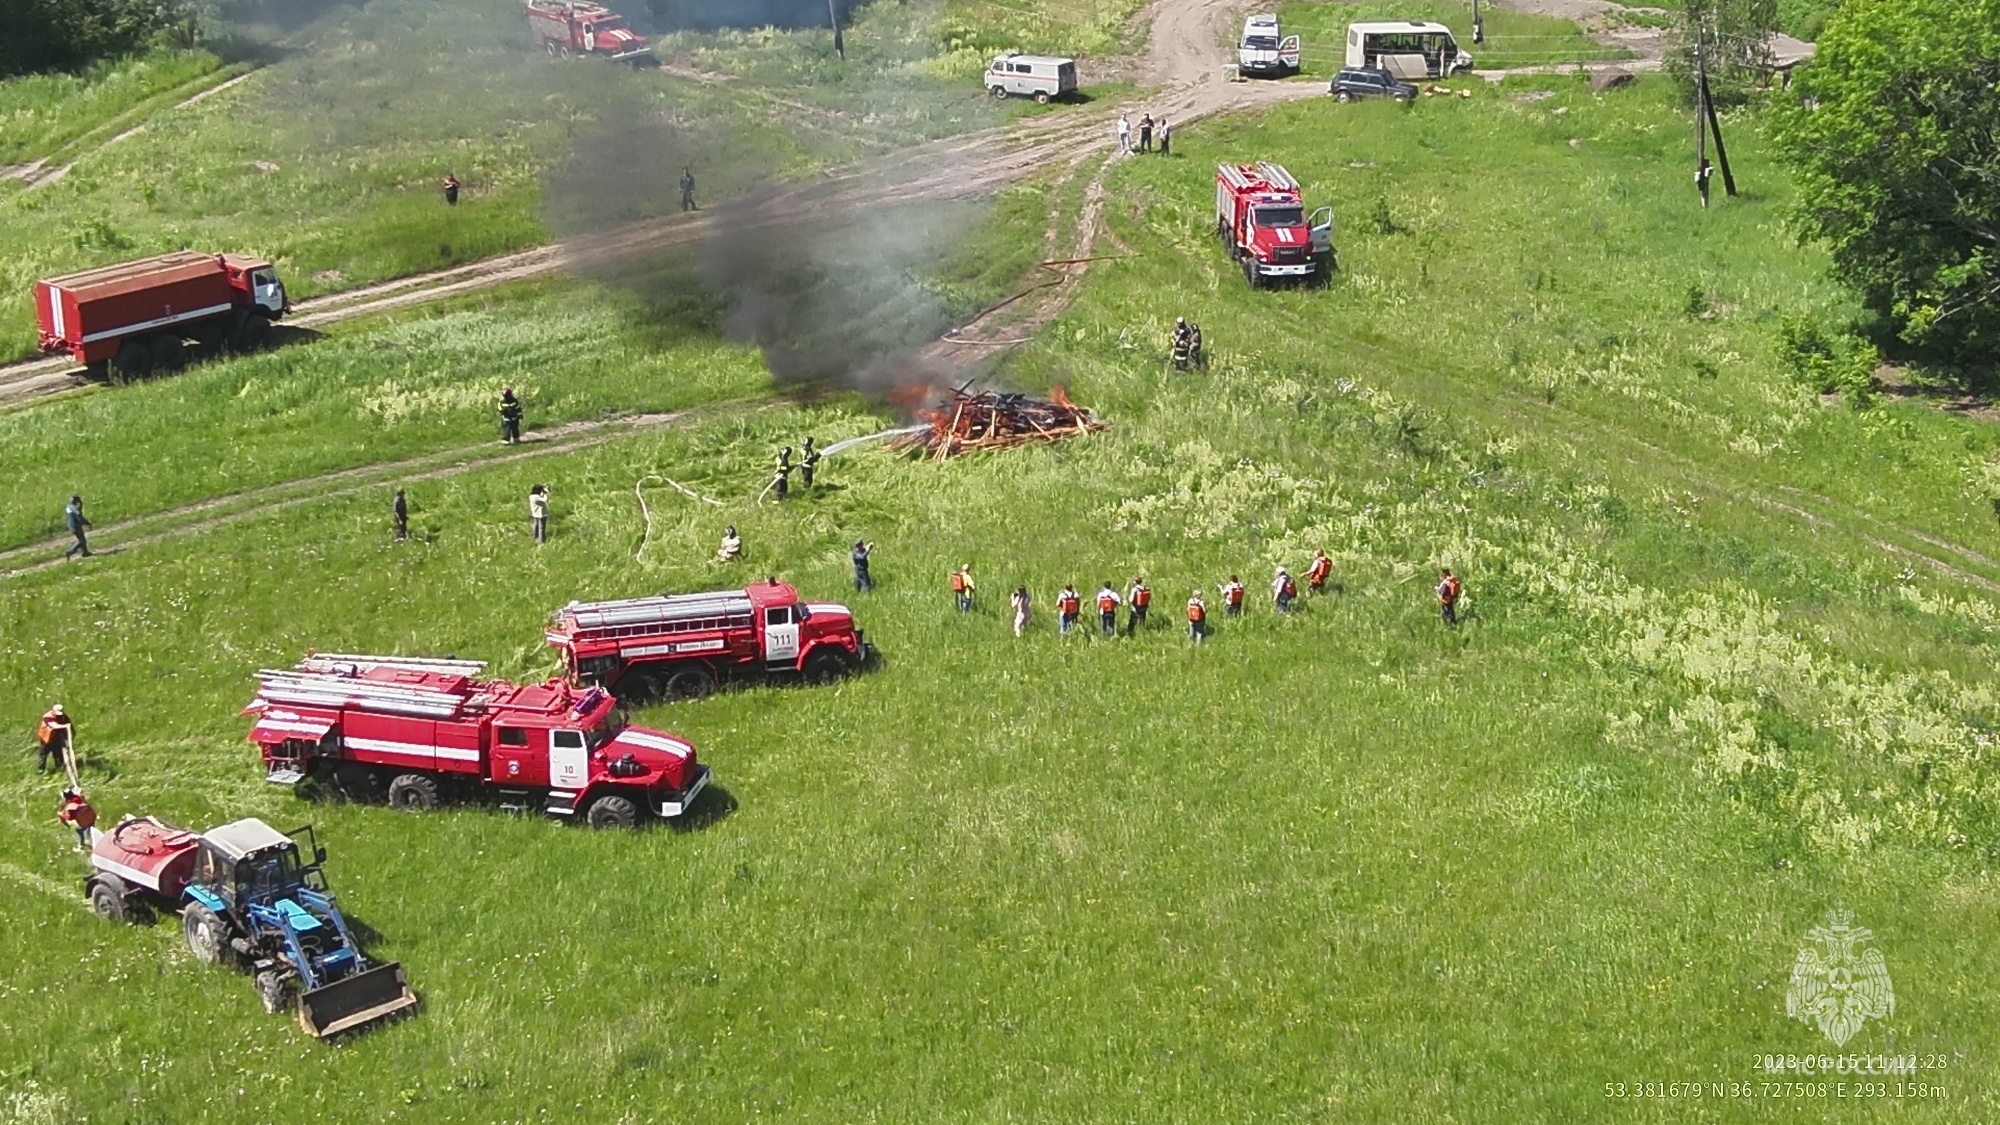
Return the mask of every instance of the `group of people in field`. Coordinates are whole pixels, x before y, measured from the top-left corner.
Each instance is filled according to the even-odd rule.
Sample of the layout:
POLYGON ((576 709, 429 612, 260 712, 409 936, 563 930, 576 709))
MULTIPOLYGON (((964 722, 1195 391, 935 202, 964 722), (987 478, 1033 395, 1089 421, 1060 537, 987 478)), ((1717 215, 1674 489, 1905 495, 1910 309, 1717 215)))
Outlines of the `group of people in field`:
MULTIPOLYGON (((1079 629, 1087 602, 1095 606, 1100 634, 1108 639, 1121 634, 1120 617, 1123 612, 1123 635, 1133 637, 1146 627, 1153 601, 1153 592, 1143 575, 1135 575, 1123 593, 1107 580, 1087 600, 1071 582, 1056 594, 1058 632, 1063 637, 1079 629)), ((1278 566, 1270 584, 1271 604, 1276 615, 1290 615, 1301 592, 1300 585, 1286 567, 1278 566)), ((1210 633, 1208 601, 1201 587, 1192 590, 1183 610, 1191 643, 1201 644, 1210 633)), ((969 563, 950 572, 949 582, 957 612, 970 613, 975 609, 977 585, 969 563)), ((1457 625, 1457 604, 1463 592, 1460 580, 1446 567, 1436 588, 1443 623, 1448 627, 1457 625)), ((1009 596, 1015 636, 1025 636, 1033 615, 1033 595, 1025 584, 1016 586, 1009 596)), ((1304 592, 1310 597, 1326 593, 1333 562, 1323 548, 1316 553, 1305 575, 1304 592)), ((1243 614, 1248 589, 1235 573, 1217 587, 1224 616, 1235 617, 1243 614)), ((862 554, 857 553, 857 589, 872 588, 872 581, 864 587, 862 554)))

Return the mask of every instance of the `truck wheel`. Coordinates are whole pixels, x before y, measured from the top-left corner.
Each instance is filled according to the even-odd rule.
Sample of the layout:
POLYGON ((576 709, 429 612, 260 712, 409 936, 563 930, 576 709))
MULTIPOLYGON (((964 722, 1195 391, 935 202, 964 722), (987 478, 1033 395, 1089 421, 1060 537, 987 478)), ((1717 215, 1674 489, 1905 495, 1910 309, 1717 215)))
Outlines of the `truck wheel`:
POLYGON ((1262 280, 1257 270, 1255 258, 1246 258, 1243 263, 1246 282, 1251 289, 1257 289, 1262 287, 1262 280))
POLYGON ((268 1014, 281 1014, 290 1008, 290 998, 286 978, 277 971, 266 970, 256 973, 254 981, 256 990, 264 1010, 268 1014))
POLYGON ((636 826, 638 819, 637 807, 633 801, 623 796, 608 795, 597 798, 589 807, 586 814, 586 821, 594 829, 628 829, 636 826))
POLYGON ((154 372, 162 374, 177 371, 183 366, 185 359, 184 345, 180 336, 172 334, 163 334, 153 338, 149 348, 154 372))
POLYGON ((387 800, 390 807, 402 811, 433 811, 438 805, 438 789, 435 781, 426 775, 410 773, 399 775, 390 781, 387 792, 387 800))
POLYGON ((1006 89, 1002 86, 996 85, 990 88, 990 95, 996 100, 1005 100, 1008 95, 1006 89))
POLYGON ((1344 90, 1336 93, 1336 100, 1340 103, 1350 103, 1353 99, 1352 94, 1344 90))
POLYGON ((555 41, 551 40, 544 40, 544 46, 547 54, 552 58, 558 57, 557 45, 555 41))
POLYGON ((714 677, 705 670, 690 668, 675 672, 666 682, 663 691, 664 698, 671 700, 688 700, 704 698, 711 693, 715 685, 714 677))
POLYGON ((110 365, 114 382, 129 382, 145 378, 152 370, 152 355, 143 342, 135 339, 126 341, 120 348, 110 365))
POLYGON ((823 648, 810 653, 803 667, 802 676, 807 683, 825 684, 845 676, 850 670, 850 664, 839 651, 823 648))
POLYGON ((229 346, 233 352, 246 353, 254 351, 263 344, 270 326, 269 317, 257 312, 243 312, 230 333, 229 346))
POLYGON ((1038 91, 1035 95, 1035 100, 1038 104, 1045 105, 1049 103, 1050 99, 1049 93, 1045 91, 1038 91))
POLYGON ((183 930, 185 940, 191 954, 200 962, 211 965, 222 965, 228 948, 223 923, 212 911, 198 904, 190 904, 183 913, 183 930))
POLYGON ((127 921, 124 884, 116 875, 100 874, 92 882, 90 897, 93 912, 99 917, 111 922, 122 923, 127 921))

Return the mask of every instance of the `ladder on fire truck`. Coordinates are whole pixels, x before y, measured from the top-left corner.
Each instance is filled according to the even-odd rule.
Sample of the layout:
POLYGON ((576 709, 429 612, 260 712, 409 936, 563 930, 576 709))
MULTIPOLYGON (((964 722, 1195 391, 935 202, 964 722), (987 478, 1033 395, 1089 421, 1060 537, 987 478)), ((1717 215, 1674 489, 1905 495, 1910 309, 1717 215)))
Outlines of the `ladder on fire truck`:
POLYGON ((393 684, 357 678, 374 668, 387 667, 407 671, 469 677, 484 667, 484 662, 325 654, 309 657, 291 670, 259 669, 259 702, 339 709, 352 706, 367 711, 439 719, 454 718, 468 701, 468 695, 422 684, 393 684))
POLYGON ((606 639, 708 629, 753 627, 754 619, 751 599, 740 593, 710 593, 704 594, 668 595, 587 603, 572 603, 558 612, 558 620, 566 618, 581 638, 606 639))

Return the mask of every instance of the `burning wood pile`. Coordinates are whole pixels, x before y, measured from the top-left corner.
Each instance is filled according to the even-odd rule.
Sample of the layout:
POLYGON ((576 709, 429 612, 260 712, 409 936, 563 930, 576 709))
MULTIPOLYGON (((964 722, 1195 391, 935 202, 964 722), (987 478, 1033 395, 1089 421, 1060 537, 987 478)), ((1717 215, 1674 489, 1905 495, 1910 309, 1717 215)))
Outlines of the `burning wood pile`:
POLYGON ((1060 386, 1052 388, 1050 399, 1040 399, 1023 394, 991 392, 968 393, 963 387, 941 400, 915 407, 913 412, 922 426, 897 439, 892 447, 900 451, 918 450, 939 460, 967 452, 1011 449, 1032 442, 1056 442, 1106 428, 1090 410, 1075 405, 1060 386))

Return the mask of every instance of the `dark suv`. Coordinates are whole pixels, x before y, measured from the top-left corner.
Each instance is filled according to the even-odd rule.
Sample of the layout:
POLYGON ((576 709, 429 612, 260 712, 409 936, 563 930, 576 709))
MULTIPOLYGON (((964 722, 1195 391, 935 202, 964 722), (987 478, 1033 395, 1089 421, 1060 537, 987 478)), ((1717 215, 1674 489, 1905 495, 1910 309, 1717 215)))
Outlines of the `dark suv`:
POLYGON ((1330 90, 1340 102, 1349 102, 1358 99, 1374 97, 1390 97, 1405 104, 1411 104, 1420 93, 1417 87, 1399 81, 1387 71, 1379 68, 1342 68, 1336 75, 1330 84, 1330 90))

